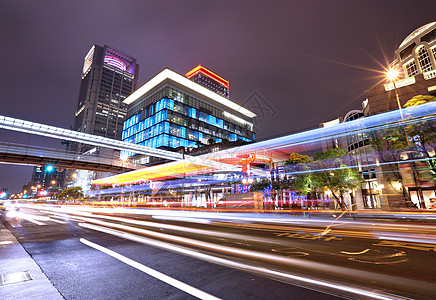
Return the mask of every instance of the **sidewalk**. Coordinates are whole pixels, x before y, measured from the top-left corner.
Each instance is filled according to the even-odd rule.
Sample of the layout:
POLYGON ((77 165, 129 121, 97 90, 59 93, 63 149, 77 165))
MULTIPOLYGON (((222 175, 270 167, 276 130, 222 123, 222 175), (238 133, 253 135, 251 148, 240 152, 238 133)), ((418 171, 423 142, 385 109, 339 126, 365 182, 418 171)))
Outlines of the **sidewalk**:
MULTIPOLYGON (((64 299, 57 290, 51 283, 35 262, 16 239, 14 235, 0 222, 0 299, 4 300, 15 299, 64 299)), ((4 216, 6 212, 1 212, 4 216)))

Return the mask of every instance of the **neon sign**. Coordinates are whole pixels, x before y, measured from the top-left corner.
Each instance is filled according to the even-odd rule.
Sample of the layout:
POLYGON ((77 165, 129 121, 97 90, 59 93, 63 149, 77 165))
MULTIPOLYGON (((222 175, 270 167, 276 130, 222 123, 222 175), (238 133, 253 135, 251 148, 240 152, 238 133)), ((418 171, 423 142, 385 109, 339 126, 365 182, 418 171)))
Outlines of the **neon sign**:
POLYGON ((214 80, 225 86, 228 90, 229 88, 229 81, 228 81, 209 70, 200 65, 189 72, 185 75, 188 79, 194 76, 195 74, 200 73, 201 73, 214 80))
POLYGON ((119 59, 115 57, 111 56, 105 56, 104 59, 104 63, 105 63, 114 67, 120 69, 124 71, 126 71, 126 67, 127 68, 125 63, 119 59))

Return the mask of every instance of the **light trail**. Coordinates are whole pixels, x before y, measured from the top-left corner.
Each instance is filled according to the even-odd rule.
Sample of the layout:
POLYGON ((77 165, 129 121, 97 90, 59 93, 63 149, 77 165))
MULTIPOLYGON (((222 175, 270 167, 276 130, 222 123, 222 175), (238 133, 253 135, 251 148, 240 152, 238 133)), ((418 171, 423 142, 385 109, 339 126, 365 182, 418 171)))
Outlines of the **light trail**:
MULTIPOLYGON (((129 226, 84 218, 84 221, 100 225, 106 227, 110 227, 146 235, 153 238, 160 239, 176 243, 187 245, 194 247, 216 252, 220 252, 224 254, 253 260, 281 265, 282 264, 292 267, 297 267, 304 270, 310 270, 314 272, 320 272, 320 270, 327 270, 331 273, 342 276, 347 273, 350 276, 362 278, 366 280, 371 280, 375 277, 373 273, 359 270, 350 269, 343 267, 339 267, 321 263, 293 258, 252 250, 236 248, 184 237, 179 237, 129 226)), ((395 280, 389 276, 380 274, 378 279, 382 279, 391 283, 391 284, 395 282, 395 280)), ((87 223, 79 223, 79 226, 90 228, 87 223)))
MULTIPOLYGON (((224 226, 234 227, 235 225, 256 230, 284 231, 293 230, 302 230, 321 235, 325 231, 325 227, 331 225, 332 220, 326 219, 321 219, 293 217, 287 215, 274 217, 256 214, 244 213, 227 213, 161 210, 122 208, 102 208, 80 207, 65 207, 59 208, 45 208, 46 211, 61 213, 69 213, 84 216, 90 216, 97 217, 91 213, 114 214, 120 213, 124 214, 150 216, 162 219, 184 218, 186 221, 200 219, 203 224, 205 219, 211 222, 224 222, 219 225, 224 226), (298 227, 289 227, 289 225, 295 225, 298 227)), ((333 224, 330 228, 329 235, 335 235, 362 238, 380 239, 380 236, 394 238, 398 240, 409 241, 416 240, 414 241, 436 243, 436 226, 411 224, 396 224, 380 222, 369 222, 346 220, 342 219, 340 223, 333 224), (401 234, 397 231, 402 231, 405 233, 401 234)))
POLYGON ((180 281, 162 273, 137 262, 126 257, 109 249, 95 243, 89 241, 81 237, 80 241, 84 244, 111 256, 151 276, 164 282, 185 292, 200 299, 209 300, 216 300, 221 299, 184 283, 180 281))
MULTIPOLYGON (((164 249, 206 261, 246 271, 265 276, 272 277, 279 280, 320 291, 326 292, 325 289, 334 290, 337 292, 344 292, 349 294, 385 300, 392 299, 406 299, 408 298, 367 289, 359 288, 330 281, 310 278, 256 266, 206 254, 168 243, 147 238, 124 232, 95 225, 80 223, 79 226, 98 231, 133 241, 164 249)), ((317 266, 318 270, 323 270, 333 268, 325 264, 305 262, 317 266)), ((346 274, 350 273, 355 275, 355 271, 340 267, 337 272, 343 272, 347 270, 346 274)), ((410 279, 404 280, 402 279, 404 284, 409 283, 419 284, 416 282, 410 282, 410 279)), ((391 277, 391 283, 398 282, 398 278, 391 277)), ((372 277, 368 277, 367 280, 375 279, 372 273, 372 277)), ((385 279, 391 276, 382 275, 385 279)), ((356 271, 359 273, 366 273, 362 271, 356 271)))

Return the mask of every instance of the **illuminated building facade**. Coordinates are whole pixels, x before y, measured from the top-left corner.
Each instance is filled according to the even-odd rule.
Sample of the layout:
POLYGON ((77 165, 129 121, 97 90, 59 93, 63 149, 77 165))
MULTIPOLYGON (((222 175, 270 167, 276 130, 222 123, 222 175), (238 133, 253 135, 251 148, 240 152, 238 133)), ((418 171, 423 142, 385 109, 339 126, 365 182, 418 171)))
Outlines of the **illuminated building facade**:
POLYGON ((396 51, 395 54, 396 58, 392 64, 394 66, 402 70, 405 76, 410 78, 417 74, 423 74, 424 78, 428 79, 436 77, 436 22, 432 22, 420 27, 407 36, 396 51))
MULTIPOLYGON (((362 104, 365 116, 377 114, 388 111, 399 109, 397 99, 402 108, 408 100, 419 95, 429 95, 436 96, 436 22, 432 22, 418 28, 406 37, 395 52, 395 58, 389 67, 400 71, 400 77, 392 82, 376 85, 366 91, 367 98, 362 104)), ((429 199, 435 198, 436 188, 433 183, 428 183, 432 180, 423 180, 424 176, 420 175, 421 164, 427 165, 419 160, 424 154, 421 150, 403 152, 398 159, 416 161, 418 162, 402 163, 395 167, 383 164, 383 155, 378 156, 381 165, 377 175, 383 188, 383 197, 382 208, 394 207, 395 208, 410 205, 410 201, 403 201, 407 197, 418 207, 423 208, 430 207, 429 199)), ((408 136, 410 149, 417 149, 422 148, 419 136, 408 136)), ((383 144, 383 152, 389 153, 388 145, 383 144)), ((428 166, 423 169, 429 169, 428 166)))
MULTIPOLYGON (((121 140, 122 129, 127 111, 127 105, 122 102, 136 89, 137 85, 139 66, 136 62, 136 59, 114 48, 107 45, 103 46, 93 45, 85 57, 82 73, 77 109, 75 113, 75 117, 74 130, 100 136, 121 140)), ((89 150, 88 146, 76 144, 71 149, 82 152, 89 150)))
POLYGON ((188 72, 185 76, 189 79, 205 87, 226 98, 229 98, 229 81, 216 74, 203 66, 199 65, 199 66, 188 72))
MULTIPOLYGON (((395 81, 395 85, 399 98, 400 103, 402 106, 409 100, 417 95, 432 95, 436 96, 436 22, 432 22, 417 29, 407 36, 395 52, 395 58, 390 67, 401 71, 401 78, 395 81)), ((391 81, 390 83, 378 85, 366 90, 367 100, 363 103, 365 115, 370 115, 391 110, 399 109, 396 98, 394 85, 391 81)))
MULTIPOLYGON (((127 116, 122 135, 123 141, 139 144, 150 147, 176 148, 181 147, 190 148, 208 144, 212 142, 220 142, 224 140, 234 141, 241 140, 247 142, 255 141, 252 118, 257 115, 247 109, 169 69, 165 69, 141 87, 124 101, 129 104, 127 116)), ((134 153, 128 153, 129 157, 134 153)))
MULTIPOLYGON (((360 189, 357 189, 355 197, 356 209, 380 209, 383 207, 387 207, 381 192, 381 182, 380 180, 381 168, 378 162, 378 158, 370 144, 370 136, 363 130, 360 132, 347 135, 344 139, 341 146, 347 151, 350 166, 356 167, 362 177, 362 181, 360 189)), ((364 117, 363 110, 352 110, 345 115, 342 122, 350 122, 364 117)))

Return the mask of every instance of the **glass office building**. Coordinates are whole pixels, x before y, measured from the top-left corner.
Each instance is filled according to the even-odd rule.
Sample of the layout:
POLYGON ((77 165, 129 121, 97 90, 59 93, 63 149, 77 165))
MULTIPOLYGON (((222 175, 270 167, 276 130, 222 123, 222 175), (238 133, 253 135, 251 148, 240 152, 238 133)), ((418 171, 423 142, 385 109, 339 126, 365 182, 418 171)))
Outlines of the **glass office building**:
MULTIPOLYGON (((231 141, 242 140, 250 143, 256 139, 253 130, 253 118, 255 114, 232 101, 204 87, 169 69, 165 69, 141 87, 124 102, 129 104, 126 120, 123 127, 122 140, 128 142, 156 148, 161 147, 169 148, 188 147, 196 147, 214 142, 220 142, 225 139, 231 141)), ((128 157, 134 153, 127 153, 128 157)))
MULTIPOLYGON (((79 95, 75 117, 74 130, 110 138, 121 140, 122 128, 127 112, 127 105, 122 102, 136 89, 139 69, 136 59, 114 48, 107 45, 103 46, 93 45, 85 57, 82 73, 79 95)), ((74 143, 73 150, 83 152, 89 150, 89 146, 74 143)))

